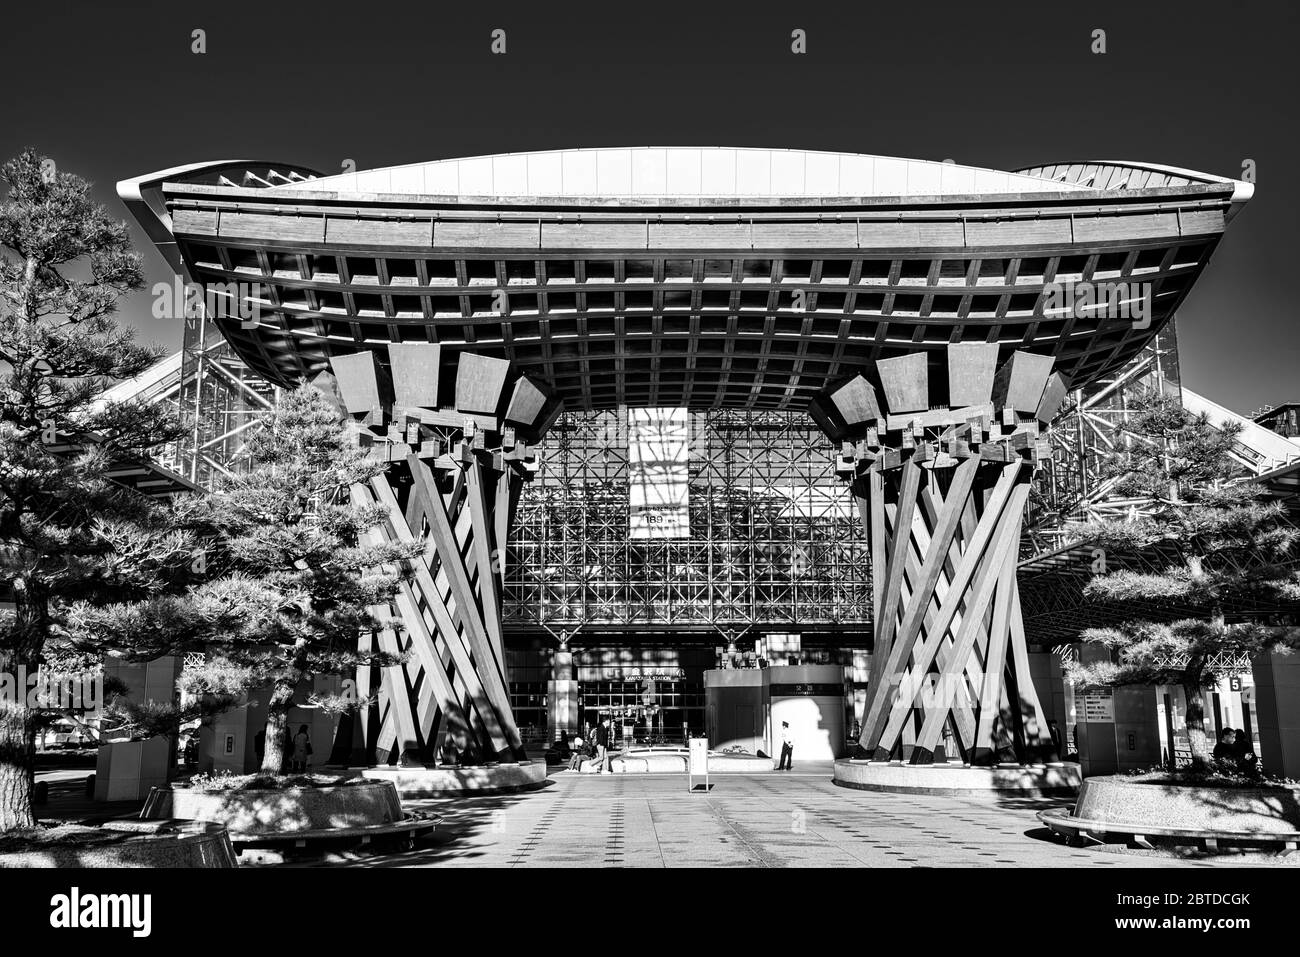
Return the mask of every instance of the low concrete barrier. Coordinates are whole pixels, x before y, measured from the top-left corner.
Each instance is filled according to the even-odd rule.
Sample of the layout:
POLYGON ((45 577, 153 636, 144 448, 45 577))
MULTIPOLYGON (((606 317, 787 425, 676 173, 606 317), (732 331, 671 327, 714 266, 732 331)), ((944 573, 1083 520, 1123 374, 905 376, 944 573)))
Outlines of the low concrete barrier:
POLYGON ((914 765, 897 762, 886 763, 845 758, 834 763, 833 783, 848 788, 893 792, 950 795, 989 793, 1015 793, 1031 795, 1070 795, 1076 793, 1082 780, 1078 764, 1065 762, 1041 765, 1008 765, 981 767, 944 764, 914 765))
POLYGON ((368 780, 392 783, 402 797, 426 797, 457 793, 484 794, 517 791, 541 786, 546 780, 546 764, 539 760, 524 763, 455 768, 395 767, 377 767, 362 770, 359 776, 368 780))
MULTIPOLYGON (((611 757, 610 761, 612 773, 687 773, 689 754, 685 749, 646 749, 621 752, 611 757)), ((710 774, 744 773, 765 773, 773 770, 775 764, 771 758, 747 754, 734 754, 711 752, 708 757, 710 774)), ((586 774, 596 771, 596 763, 593 759, 582 762, 581 770, 586 774)))

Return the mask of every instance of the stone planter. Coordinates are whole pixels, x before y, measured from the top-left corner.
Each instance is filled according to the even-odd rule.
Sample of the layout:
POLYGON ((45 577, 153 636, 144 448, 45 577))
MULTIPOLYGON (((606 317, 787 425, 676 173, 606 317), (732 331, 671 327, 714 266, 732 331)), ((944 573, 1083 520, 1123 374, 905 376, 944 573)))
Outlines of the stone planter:
POLYGON ((231 868, 236 866, 236 857, 225 827, 217 824, 193 821, 167 821, 163 822, 115 822, 102 828, 75 828, 79 835, 67 841, 9 851, 0 850, 0 868, 231 868))
POLYGON ((1084 780, 1072 818, 1082 821, 1104 823, 1108 830, 1130 829, 1145 833, 1155 833, 1163 829, 1172 829, 1223 833, 1292 834, 1300 830, 1300 789, 1263 789, 1220 788, 1147 783, 1115 777, 1095 777, 1084 780))
POLYGON ((405 818, 396 787, 391 782, 367 781, 333 786, 272 790, 199 790, 169 786, 153 788, 141 813, 142 819, 176 818, 222 823, 234 835, 243 838, 260 835, 291 835, 296 833, 359 829, 401 823, 405 818))

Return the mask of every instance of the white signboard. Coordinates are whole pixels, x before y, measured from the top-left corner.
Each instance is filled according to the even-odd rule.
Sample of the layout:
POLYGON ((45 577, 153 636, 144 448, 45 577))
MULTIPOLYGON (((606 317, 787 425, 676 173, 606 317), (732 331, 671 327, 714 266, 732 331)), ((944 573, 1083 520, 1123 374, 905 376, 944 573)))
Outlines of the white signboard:
POLYGON ((708 778, 708 738, 701 737, 689 739, 688 764, 688 790, 695 790, 694 777, 699 776, 704 777, 705 791, 709 791, 708 778))
POLYGON ((690 534, 689 507, 689 413, 683 408, 629 408, 628 444, 629 534, 632 539, 688 538, 690 534))
POLYGON ((1083 721, 1089 723, 1114 723, 1115 719, 1114 715, 1113 692, 1108 689, 1085 694, 1083 700, 1083 721))

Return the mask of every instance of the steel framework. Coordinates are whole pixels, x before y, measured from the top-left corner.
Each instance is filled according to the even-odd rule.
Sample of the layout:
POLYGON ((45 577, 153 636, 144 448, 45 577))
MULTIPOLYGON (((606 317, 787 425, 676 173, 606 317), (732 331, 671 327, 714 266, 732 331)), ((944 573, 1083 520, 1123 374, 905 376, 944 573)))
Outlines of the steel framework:
POLYGON ((803 413, 713 410, 690 414, 690 538, 629 539, 627 415, 620 410, 562 415, 541 444, 541 475, 523 491, 506 586, 506 614, 508 622, 564 632, 589 624, 607 626, 656 625, 715 627, 725 632, 766 624, 862 626, 870 620, 870 569, 864 532, 854 518, 853 495, 835 478, 833 446, 803 413))
MULTIPOLYGON (((690 539, 633 542, 628 539, 627 415, 622 411, 565 413, 543 439, 543 472, 523 493, 504 586, 504 622, 511 631, 539 627, 564 635, 587 625, 717 628, 729 635, 763 624, 867 629, 872 618, 869 550, 849 492, 834 476, 834 447, 803 413, 734 410, 691 413, 690 539)), ((1090 518, 1145 508, 1145 503, 1112 497, 1100 474, 1136 389, 1179 388, 1177 337, 1172 323, 1129 365, 1084 392, 1074 391, 1045 435, 1053 451, 1035 474, 1020 545, 1022 597, 1031 642, 1067 640, 1099 614, 1078 597, 1079 583, 1091 575, 1091 549, 1077 544, 1079 524, 1090 518)), ((208 489, 222 474, 241 470, 243 444, 275 397, 275 388, 252 372, 217 333, 197 319, 186 323, 184 350, 161 363, 155 375, 131 388, 175 405, 189 427, 186 439, 159 451, 157 463, 208 489)), ((1269 463, 1243 446, 1243 461, 1267 477, 1269 463)))
MULTIPOLYGON (((628 538, 628 459, 626 410, 564 413, 543 439, 542 473, 522 493, 504 588, 504 622, 512 629, 538 626, 563 634, 587 626, 703 626, 731 632, 762 624, 866 628, 872 617, 869 552, 851 493, 835 476, 835 446, 804 413, 732 410, 691 413, 690 538, 633 542, 628 538)), ((1089 516, 1135 505, 1108 499, 1099 475, 1114 431, 1134 389, 1177 382, 1177 346, 1172 326, 1126 368, 1082 395, 1072 392, 1063 413, 1046 433, 1053 453, 1036 475, 1020 549, 1022 560, 1073 542, 1071 527, 1089 516)), ((242 446, 275 400, 276 388, 255 374, 201 317, 186 321, 183 350, 165 361, 146 389, 156 400, 173 404, 187 426, 186 438, 159 451, 158 462, 203 487, 212 488, 220 476, 243 469, 242 446)))
POLYGON ((250 370, 205 316, 188 316, 185 321, 182 349, 136 380, 120 384, 103 395, 108 400, 142 396, 171 407, 186 428, 183 438, 155 450, 154 462, 202 488, 212 490, 221 476, 238 473, 247 467, 243 451, 248 437, 261 426, 261 414, 274 407, 278 389, 250 370))
POLYGON ((1078 525, 1089 520, 1144 511, 1150 502, 1112 495, 1113 480, 1104 478, 1104 467, 1114 452, 1117 428, 1126 420, 1132 396, 1141 390, 1162 389, 1180 395, 1176 331, 1172 320, 1145 349, 1116 372, 1093 383, 1087 389, 1073 390, 1046 435, 1052 447, 1051 457, 1043 463, 1031 493, 1020 551, 1022 560, 1055 550, 1076 540, 1078 525))

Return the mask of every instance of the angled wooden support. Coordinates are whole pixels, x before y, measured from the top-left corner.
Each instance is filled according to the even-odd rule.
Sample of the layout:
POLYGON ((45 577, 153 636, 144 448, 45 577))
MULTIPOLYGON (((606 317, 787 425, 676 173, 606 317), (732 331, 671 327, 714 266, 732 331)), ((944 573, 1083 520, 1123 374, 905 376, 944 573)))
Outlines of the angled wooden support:
MULTIPOLYGON (((924 674, 933 660, 945 633, 958 609, 960 599, 980 564, 985 550, 997 529, 1000 517, 1022 467, 1020 461, 1004 467, 993 495, 981 516, 971 540, 965 544, 961 561, 947 592, 948 598, 940 607, 933 629, 924 639, 918 659, 911 669, 924 674)), ((886 709, 887 702, 894 697, 906 674, 903 669, 907 655, 913 651, 912 645, 900 642, 891 645, 877 686, 873 693, 869 688, 869 704, 863 724, 862 747, 878 752, 881 748, 880 737, 889 718, 886 709)), ((909 640, 915 644, 922 635, 914 622, 909 640)), ((963 622, 976 613, 969 607, 963 622)), ((895 553, 901 555, 903 550, 897 547, 890 557, 893 562, 895 553)), ((902 725, 899 718, 893 724, 902 725)))
MULTIPOLYGON (((1000 510, 988 548, 981 551, 966 611, 953 643, 949 670, 940 676, 939 702, 928 711, 916 747, 932 750, 937 743, 948 711, 950 696, 957 693, 956 681, 976 638, 981 633, 980 623, 1004 564, 1013 563, 1019 535, 1019 517, 1027 497, 1028 485, 1022 483, 1010 498, 1007 508, 1000 510)), ((910 674, 914 681, 929 670, 942 640, 942 634, 935 634, 928 637, 914 661, 910 674)), ((911 705, 900 699, 881 733, 882 740, 893 741, 900 732, 911 705)))
POLYGON ((382 706, 365 717, 364 740, 381 744, 380 752, 406 761, 417 751, 426 756, 447 736, 455 740, 465 759, 526 757, 510 703, 502 611, 505 551, 521 485, 538 469, 535 444, 563 408, 550 386, 521 374, 507 359, 450 350, 429 343, 391 343, 384 358, 372 351, 330 357, 331 372, 318 377, 359 445, 388 469, 352 491, 353 504, 383 506, 383 525, 364 533, 362 543, 421 542, 426 546, 392 599, 401 629, 358 638, 363 649, 379 640, 384 650, 407 655, 404 665, 364 675, 367 687, 377 684, 382 706))
MULTIPOLYGON (((387 707, 377 746, 382 761, 387 761, 390 752, 395 752, 399 764, 417 763, 423 744, 412 709, 412 702, 404 668, 399 666, 381 668, 383 703, 387 707)), ((380 630, 380 650, 396 656, 402 653, 396 636, 391 626, 387 625, 380 630)))
POLYGON ((1033 687, 1015 577, 1016 551, 1030 477, 1042 456, 1042 430, 1058 409, 1067 385, 1050 356, 1021 350, 1005 351, 994 343, 957 343, 946 347, 947 376, 932 375, 935 355, 918 352, 878 360, 862 375, 827 388, 809 408, 816 422, 841 445, 836 471, 851 483, 870 543, 875 633, 859 747, 877 760, 903 755, 918 764, 933 760, 940 739, 948 729, 966 762, 1041 756, 1050 748, 1042 710, 1033 687))
MULTIPOLYGON (((878 650, 874 658, 880 659, 891 652, 906 560, 905 550, 910 547, 910 528, 920 481, 920 467, 910 460, 904 467, 900 484, 896 520, 886 566, 883 604, 876 606, 875 625, 875 646, 878 650)), ((886 690, 883 686, 884 662, 872 668, 869 680, 869 690, 874 683, 876 691, 871 697, 872 709, 868 713, 869 717, 882 707, 886 690)), ((865 748, 867 722, 864 722, 864 736, 861 743, 865 748)))
POLYGON ((498 554, 493 538, 496 527, 491 518, 491 510, 496 500, 494 493, 489 498, 488 485, 483 476, 484 463, 477 459, 466 468, 466 508, 469 512, 472 531, 472 546, 477 575, 476 579, 479 611, 482 616, 493 651, 493 664, 504 677, 505 661, 503 630, 501 619, 501 594, 496 569, 498 554))
MULTIPOLYGON (((458 737, 464 737, 470 723, 463 712, 462 701, 467 697, 471 706, 486 708, 487 702, 467 654, 455 654, 461 650, 445 637, 450 633, 445 627, 430 630, 415 590, 425 586, 416 567, 416 583, 400 582, 394 602, 408 641, 405 647, 396 650, 412 652, 412 660, 407 669, 417 664, 423 671, 419 698, 416 702, 406 701, 405 708, 416 707, 424 740, 428 744, 435 735, 451 730, 458 737), (457 664, 457 681, 453 681, 439 646, 450 652, 449 658, 457 664), (468 685, 467 696, 457 689, 456 684, 468 685)), ((386 540, 411 541, 400 516, 392 514, 395 504, 359 485, 352 489, 353 504, 373 504, 375 500, 389 508, 389 517, 384 530, 372 529, 362 534, 362 544, 374 545, 386 540)), ((509 744, 500 728, 494 728, 492 744, 496 750, 509 744)), ((395 686, 388 686, 385 691, 396 693, 395 686)), ((448 617, 442 624, 451 625, 448 617)))
MULTIPOLYGON (((436 633, 445 644, 476 705, 474 711, 489 736, 492 752, 505 750, 513 754, 523 747, 514 721, 505 680, 480 612, 465 564, 460 541, 456 537, 431 471, 426 463, 412 454, 406 463, 411 472, 411 495, 419 499, 418 514, 428 525, 429 535, 440 569, 446 576, 455 603, 450 609, 426 564, 416 562, 415 581, 425 605, 436 622, 436 633)), ((413 536, 386 479, 381 476, 371 480, 381 503, 389 507, 391 525, 402 524, 396 531, 399 540, 411 540, 413 536)))
POLYGON ((1012 700, 1017 704, 1022 726, 1021 742, 1027 751, 1027 757, 1031 759, 1053 761, 1061 759, 1053 740, 1047 722, 1047 715, 1039 699, 1030 668, 1027 645, 1018 593, 1018 585, 1013 578, 1010 642, 1012 665, 1008 689, 1012 694, 1012 700))

